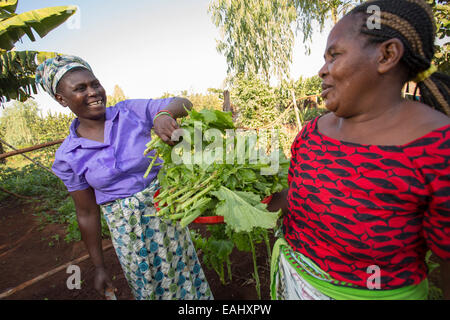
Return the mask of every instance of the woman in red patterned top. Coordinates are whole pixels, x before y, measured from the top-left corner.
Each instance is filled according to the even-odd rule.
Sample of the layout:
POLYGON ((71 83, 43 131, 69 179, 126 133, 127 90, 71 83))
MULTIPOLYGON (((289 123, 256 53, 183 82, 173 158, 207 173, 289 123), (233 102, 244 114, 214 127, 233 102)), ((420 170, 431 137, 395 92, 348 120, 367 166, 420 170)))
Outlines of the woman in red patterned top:
POLYGON ((338 22, 329 35, 325 55, 325 64, 318 73, 323 80, 323 97, 330 112, 308 123, 298 135, 291 148, 292 156, 289 174, 289 189, 275 195, 268 210, 284 209, 283 238, 275 245, 272 278, 272 299, 426 299, 428 291, 427 271, 425 256, 429 248, 440 260, 445 298, 450 298, 450 145, 449 93, 450 78, 430 67, 434 52, 435 23, 430 7, 422 0, 382 0, 363 3, 338 22), (422 102, 406 100, 400 96, 403 85, 413 79, 417 82, 421 92, 422 102))

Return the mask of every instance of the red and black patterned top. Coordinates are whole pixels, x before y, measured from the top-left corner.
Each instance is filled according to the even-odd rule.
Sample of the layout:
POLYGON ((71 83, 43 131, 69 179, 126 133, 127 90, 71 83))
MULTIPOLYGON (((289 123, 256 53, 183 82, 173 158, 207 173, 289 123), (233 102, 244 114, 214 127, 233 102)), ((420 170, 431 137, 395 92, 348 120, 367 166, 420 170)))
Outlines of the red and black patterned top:
POLYGON ((318 117, 302 129, 291 147, 292 157, 289 172, 289 191, 288 195, 289 213, 284 217, 283 226, 285 238, 294 250, 306 255, 333 278, 366 288, 368 278, 374 274, 367 267, 377 265, 381 271, 381 289, 392 289, 419 283, 426 277, 427 271, 424 259, 428 247, 440 258, 450 261, 450 125, 435 130, 407 144, 400 146, 363 145, 335 140, 320 133, 317 128, 318 117))

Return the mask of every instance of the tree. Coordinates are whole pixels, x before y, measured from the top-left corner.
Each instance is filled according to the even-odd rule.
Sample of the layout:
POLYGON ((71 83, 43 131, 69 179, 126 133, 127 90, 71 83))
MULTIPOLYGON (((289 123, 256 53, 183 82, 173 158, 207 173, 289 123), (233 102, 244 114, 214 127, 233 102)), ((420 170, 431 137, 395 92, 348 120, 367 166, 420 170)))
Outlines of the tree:
POLYGON ((293 24, 296 23, 296 31, 303 33, 303 41, 309 53, 309 44, 312 38, 314 23, 318 24, 321 32, 327 17, 331 14, 333 21, 337 21, 339 15, 343 14, 359 1, 343 0, 291 0, 213 0, 209 8, 213 22, 221 31, 222 39, 217 41, 217 50, 226 56, 228 71, 230 77, 240 74, 259 76, 268 83, 271 75, 276 75, 280 80, 284 76, 289 77, 289 66, 292 61, 292 53, 295 37, 293 24))
POLYGON ((217 46, 218 51, 226 56, 229 74, 261 74, 268 81, 271 73, 280 74, 288 69, 288 64, 292 59, 292 47, 294 43, 294 35, 290 24, 295 21, 296 15, 295 7, 291 5, 291 1, 285 0, 249 0, 245 1, 235 0, 214 0, 211 4, 209 10, 212 14, 213 23, 220 29, 224 39, 218 41, 217 46))
POLYGON ((124 93, 122 89, 119 85, 115 85, 113 90, 113 94, 107 96, 107 107, 112 106, 113 106, 119 102, 122 101, 126 100, 127 98, 124 93))
POLYGON ((33 30, 42 38, 52 30, 60 25, 76 12, 76 6, 61 6, 32 10, 24 13, 16 14, 18 0, 0 0, 0 103, 14 99, 21 101, 25 101, 30 97, 32 92, 37 93, 35 82, 35 72, 38 64, 50 57, 54 57, 57 53, 51 52, 25 51, 14 51, 14 44, 18 41, 26 34, 31 41, 36 41, 33 30))
POLYGON ((37 138, 33 133, 32 127, 33 127, 35 123, 39 122, 39 116, 38 114, 39 110, 36 102, 31 99, 23 103, 16 100, 10 107, 4 109, 0 118, 0 131, 3 137, 7 142, 16 147, 22 147, 32 145, 38 142, 37 138))
POLYGON ((439 71, 450 75, 450 42, 448 41, 450 36, 450 5, 444 0, 428 0, 427 2, 431 5, 436 19, 436 29, 437 27, 436 37, 441 41, 446 41, 441 45, 435 45, 435 62, 438 67, 439 71))

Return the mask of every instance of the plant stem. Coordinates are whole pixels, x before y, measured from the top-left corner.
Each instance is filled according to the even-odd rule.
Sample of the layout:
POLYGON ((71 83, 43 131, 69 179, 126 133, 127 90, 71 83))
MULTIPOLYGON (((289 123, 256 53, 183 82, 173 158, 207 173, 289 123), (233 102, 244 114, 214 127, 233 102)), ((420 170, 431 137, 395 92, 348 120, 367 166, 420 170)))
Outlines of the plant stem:
POLYGON ((229 256, 227 258, 226 264, 227 262, 227 269, 229 277, 229 280, 231 283, 232 279, 231 263, 229 256))
POLYGON ((212 184, 189 200, 182 204, 179 208, 181 210, 185 209, 186 208, 195 201, 202 196, 212 190, 215 186, 215 184, 212 184))
POLYGON ((263 235, 267 250, 268 256, 268 257, 267 261, 270 262, 271 260, 271 250, 269 238, 268 234, 268 230, 266 228, 263 232, 263 235))
POLYGON ((182 203, 187 200, 193 195, 197 192, 197 189, 192 189, 194 190, 189 191, 186 193, 181 197, 175 200, 176 203, 182 203))
POLYGON ((159 152, 156 152, 153 159, 144 175, 144 179, 145 177, 146 179, 149 174, 155 162, 159 155, 159 152))
POLYGON ((250 241, 251 248, 253 261, 254 267, 254 273, 255 285, 259 301, 260 299, 261 301, 260 282, 259 275, 258 273, 256 257, 256 253, 252 237, 250 231, 248 234, 250 241))
POLYGON ((198 210, 194 210, 192 214, 189 215, 182 218, 180 222, 180 226, 183 228, 185 227, 193 221, 202 214, 202 211, 197 209, 198 210))
POLYGON ((182 194, 193 188, 190 186, 186 186, 173 194, 167 197, 166 201, 169 202, 171 202, 182 194))

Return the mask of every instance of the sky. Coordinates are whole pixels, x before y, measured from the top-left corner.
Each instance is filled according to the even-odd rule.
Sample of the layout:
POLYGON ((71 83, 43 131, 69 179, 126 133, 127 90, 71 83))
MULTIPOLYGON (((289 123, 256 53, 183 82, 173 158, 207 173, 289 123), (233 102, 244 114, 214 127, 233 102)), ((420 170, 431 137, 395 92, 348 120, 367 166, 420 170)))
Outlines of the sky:
MULTIPOLYGON (((96 76, 105 88, 108 94, 112 94, 115 85, 119 85, 128 98, 158 98, 166 92, 175 94, 187 89, 191 93, 206 93, 208 88, 224 88, 227 67, 225 57, 216 51, 216 41, 220 38, 219 31, 214 25, 207 11, 210 0, 136 0, 130 1, 106 0, 20 0, 16 13, 47 7, 65 5, 75 5, 78 9, 77 13, 66 22, 42 38, 37 37, 37 42, 31 42, 25 35, 16 45, 16 50, 28 50, 51 51, 80 56, 90 64, 96 76)), ((310 56, 305 56, 301 33, 296 39, 291 74, 293 79, 316 75, 323 63, 323 55, 329 29, 320 34, 315 33, 310 56)), ((49 111, 69 113, 68 108, 63 108, 45 93, 41 92, 34 97, 44 115, 49 111)))

